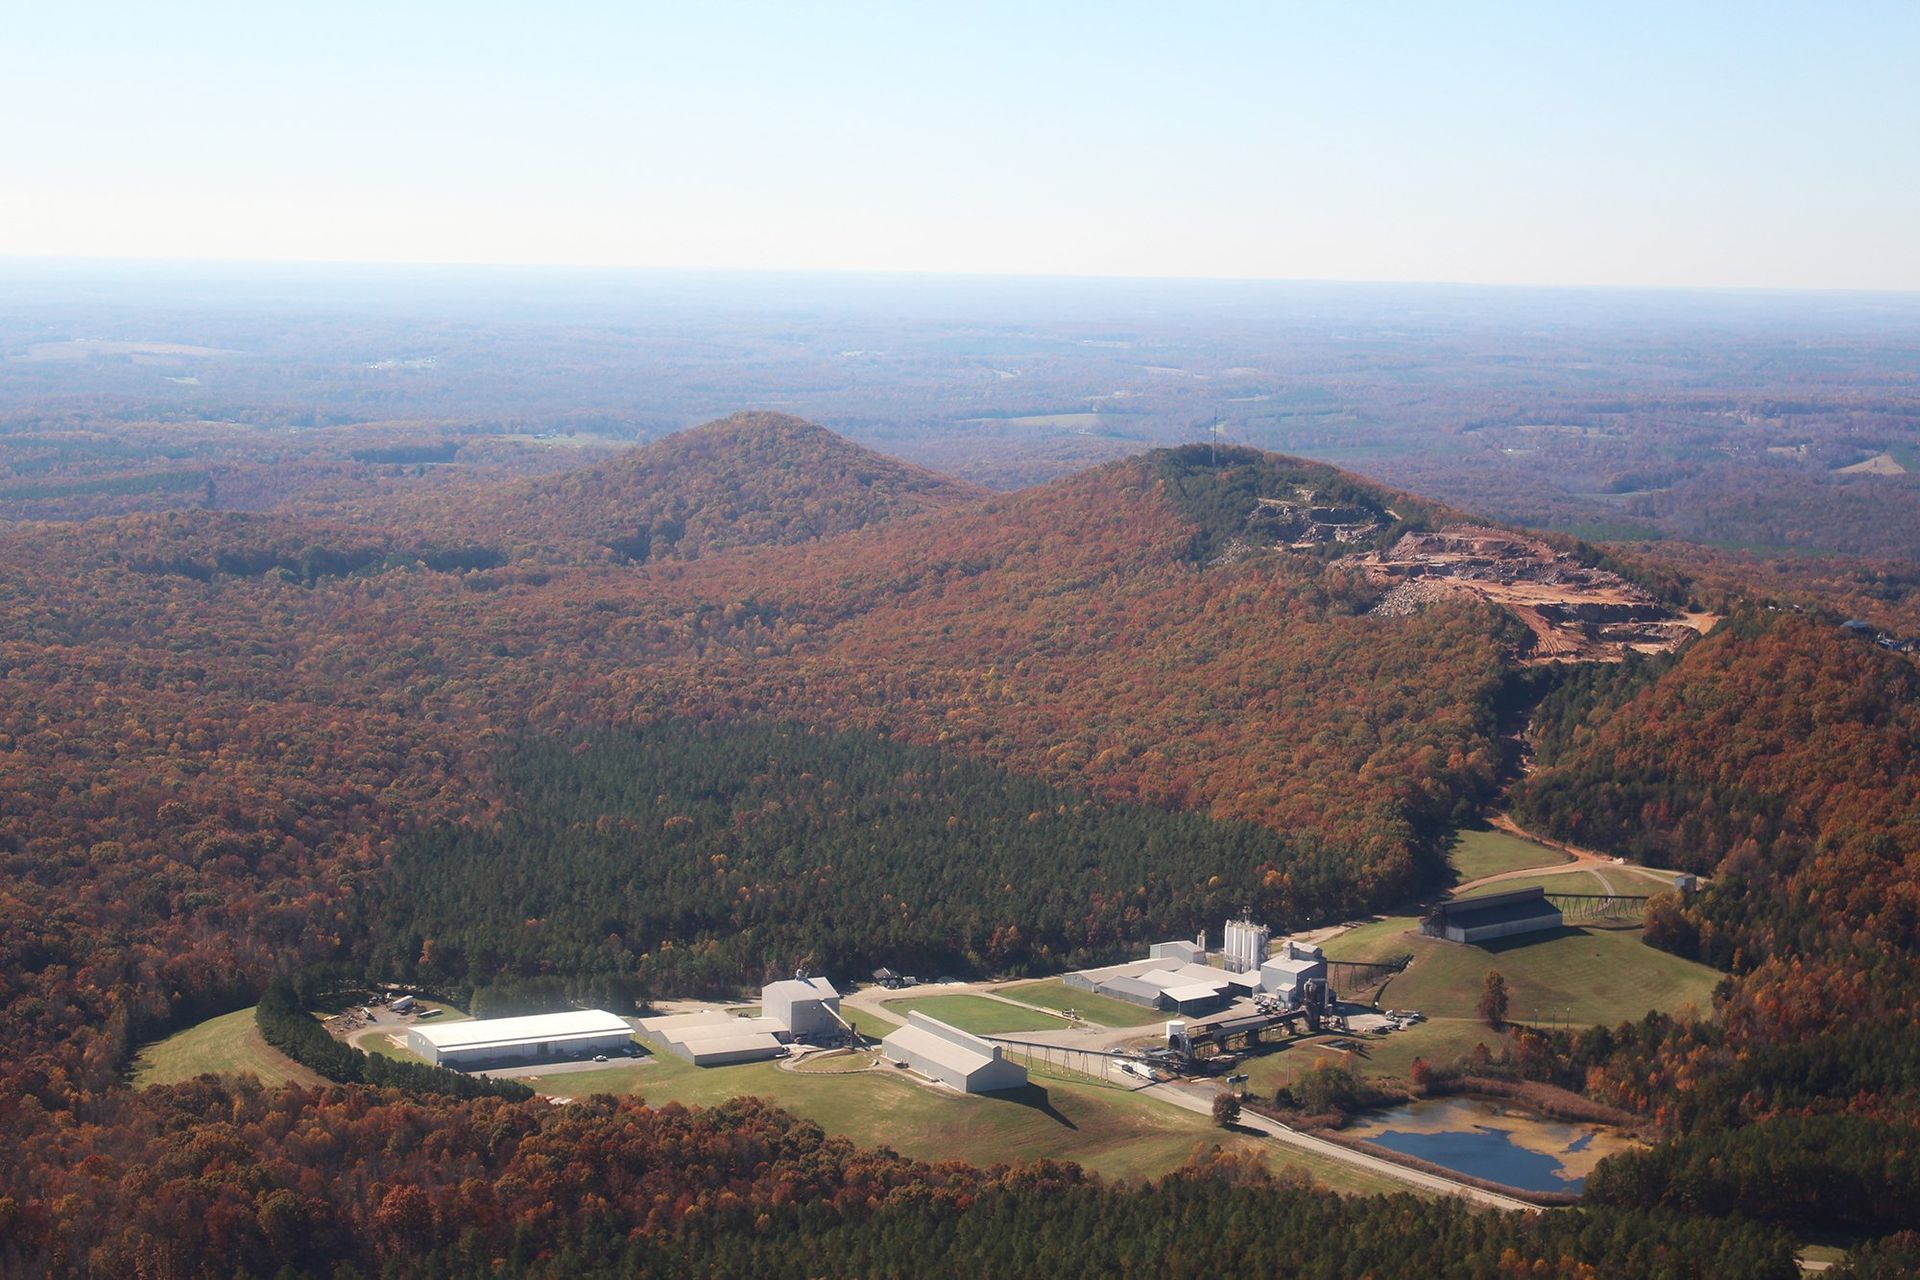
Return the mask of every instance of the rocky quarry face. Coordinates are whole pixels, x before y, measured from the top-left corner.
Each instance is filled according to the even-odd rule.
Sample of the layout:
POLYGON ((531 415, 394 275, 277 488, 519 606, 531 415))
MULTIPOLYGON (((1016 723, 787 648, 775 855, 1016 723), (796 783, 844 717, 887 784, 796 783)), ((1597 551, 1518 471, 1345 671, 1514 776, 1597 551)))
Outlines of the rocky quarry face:
POLYGON ((1705 630, 1717 619, 1707 615, 1681 615, 1613 572, 1584 565, 1543 542, 1499 529, 1457 524, 1433 532, 1407 533, 1388 551, 1349 556, 1336 563, 1358 570, 1387 590, 1370 614, 1382 618, 1408 616, 1432 602, 1468 593, 1507 610, 1526 625, 1533 640, 1521 657, 1528 661, 1618 661, 1629 651, 1658 652, 1673 650, 1689 636, 1705 630))

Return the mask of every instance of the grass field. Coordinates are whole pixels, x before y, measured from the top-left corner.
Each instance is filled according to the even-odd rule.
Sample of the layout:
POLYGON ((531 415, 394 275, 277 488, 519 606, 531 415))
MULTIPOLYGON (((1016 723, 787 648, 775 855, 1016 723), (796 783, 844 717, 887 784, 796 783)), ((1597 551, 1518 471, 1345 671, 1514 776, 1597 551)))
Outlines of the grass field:
POLYGON ((1565 893, 1594 894, 1613 892, 1638 894, 1644 891, 1645 884, 1636 877, 1612 876, 1583 866, 1535 875, 1525 875, 1480 886, 1460 896, 1468 900, 1539 886, 1551 892, 1565 893))
POLYGON ((1517 877, 1480 886, 1463 896, 1468 899, 1537 886, 1559 893, 1649 895, 1672 890, 1672 874, 1627 865, 1583 864, 1573 868, 1517 877))
MULTIPOLYGON (((1384 1007, 1421 1010, 1430 1021, 1380 1039, 1363 1041, 1368 1054, 1357 1063, 1363 1073, 1401 1076, 1416 1055, 1438 1062, 1451 1061, 1482 1041, 1497 1049, 1500 1037, 1477 1020, 1477 1005, 1487 971, 1497 969, 1507 981, 1512 1021, 1589 1025, 1640 1019, 1650 1008, 1672 1013, 1690 1004, 1704 1015, 1711 1011, 1711 993, 1722 975, 1711 969, 1644 945, 1638 929, 1573 928, 1480 946, 1468 946, 1419 937, 1417 917, 1401 916, 1374 921, 1325 942, 1329 958, 1362 961, 1382 960, 1410 953, 1415 957, 1406 971, 1390 980, 1378 998, 1384 1007)), ((1319 1058, 1290 1049, 1253 1061, 1251 1087, 1271 1089, 1319 1058)), ((1594 886, 1593 876, 1573 871, 1557 878, 1572 881, 1594 886)), ((1530 876, 1497 887, 1522 887, 1530 876)))
POLYGON ((1110 1027, 1122 1028, 1149 1025, 1163 1016, 1153 1010, 1093 993, 1076 990, 1057 980, 1045 980, 998 988, 998 993, 1027 1003, 1057 1010, 1071 1009, 1088 1022, 1110 1027))
POLYGON ((888 1002, 887 1008, 903 1018, 907 1012, 918 1011, 965 1031, 981 1035, 1004 1034, 1023 1031, 1063 1029, 1067 1024, 1063 1020, 976 995, 957 994, 913 998, 888 1002))
POLYGON ((1624 1020, 1637 1020, 1650 1010, 1673 1012, 1690 1005, 1703 1014, 1710 1011, 1711 995, 1721 976, 1714 970, 1644 945, 1637 929, 1569 928, 1482 945, 1462 945, 1421 938, 1404 939, 1415 958, 1407 970, 1391 980, 1380 1000, 1386 1006, 1419 1010, 1432 1017, 1474 1017, 1486 973, 1497 969, 1505 978, 1510 995, 1510 1016, 1514 1021, 1612 1025, 1624 1020))
POLYGON ((1485 1043, 1490 1050, 1498 1051, 1503 1037, 1475 1019, 1432 1019, 1382 1038, 1329 1035, 1294 1042, 1243 1061, 1239 1069, 1248 1075, 1247 1088, 1256 1095, 1268 1094, 1319 1064, 1341 1060, 1339 1056, 1314 1046, 1340 1040, 1356 1044, 1358 1049, 1348 1061, 1361 1076, 1406 1079, 1412 1061, 1422 1056, 1435 1063, 1449 1063, 1468 1054, 1476 1043, 1485 1043))
POLYGON ((1449 861, 1461 882, 1510 871, 1562 864, 1573 860, 1564 853, 1494 828, 1465 828, 1457 833, 1449 852, 1449 861))
POLYGON ((1414 939, 1404 936, 1418 930, 1419 918, 1412 916, 1392 916, 1370 922, 1328 939, 1321 944, 1328 959, 1367 963, 1391 960, 1407 954, 1414 949, 1414 939))
POLYGON ((638 1093, 654 1104, 711 1105, 737 1095, 757 1095, 866 1146, 885 1145, 905 1155, 926 1160, 959 1159, 987 1167, 998 1162, 1049 1158, 1075 1161, 1106 1177, 1134 1179, 1163 1175, 1213 1146, 1264 1151, 1275 1168, 1299 1167, 1337 1191, 1372 1192, 1396 1189, 1397 1185, 1303 1153, 1296 1153, 1252 1137, 1223 1133, 1204 1118, 1121 1089, 1050 1079, 1012 1094, 967 1096, 937 1092, 887 1072, 836 1075, 795 1073, 764 1063, 702 1069, 661 1054, 642 1064, 526 1080, 538 1091, 579 1098, 595 1092, 638 1093))
POLYGON ((841 1014, 862 1035, 881 1039, 902 1025, 902 1019, 878 1012, 865 1005, 856 1006, 843 1004, 841 1014))
POLYGON ((142 1048, 133 1062, 133 1081, 136 1088, 183 1081, 208 1073, 227 1075, 251 1073, 270 1085, 294 1082, 311 1085, 323 1083, 319 1076, 266 1044, 257 1031, 254 1009, 250 1007, 206 1021, 142 1048))

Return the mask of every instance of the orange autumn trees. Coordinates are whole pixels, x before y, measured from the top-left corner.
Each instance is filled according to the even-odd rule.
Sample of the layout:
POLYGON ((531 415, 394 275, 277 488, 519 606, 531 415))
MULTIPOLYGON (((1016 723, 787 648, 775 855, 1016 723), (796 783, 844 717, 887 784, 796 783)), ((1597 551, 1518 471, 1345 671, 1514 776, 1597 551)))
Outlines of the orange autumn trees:
MULTIPOLYGON (((583 514, 726 495, 698 557, 616 561, 586 525, 522 549, 550 515, 519 487, 360 529, 287 517, 158 514, 78 526, 23 526, 0 538, 0 647, 9 696, 0 707, 0 761, 16 789, 0 816, 0 864, 22 911, 0 936, 0 1040, 23 1061, 47 1056, 45 1090, 85 1058, 96 1081, 133 1038, 226 1002, 285 963, 346 952, 355 899, 377 891, 396 838, 436 821, 486 822, 510 805, 493 774, 508 743, 688 717, 703 720, 782 719, 888 734, 1120 800, 1246 821, 1310 840, 1345 860, 1358 901, 1386 903, 1423 883, 1436 832, 1490 786, 1495 766, 1491 704, 1503 678, 1504 620, 1479 604, 1449 604, 1408 619, 1365 618, 1371 589, 1316 555, 1274 551, 1218 565, 1195 562, 1197 532, 1267 488, 1309 480, 1364 490, 1330 472, 1223 454, 1218 487, 1196 454, 1131 460, 1024 493, 985 499, 786 420, 749 419, 650 447, 583 514), (98 1055, 86 1047, 105 1026, 125 1025, 98 1055)), ((1222 892, 1284 893, 1284 870, 1222 892)))

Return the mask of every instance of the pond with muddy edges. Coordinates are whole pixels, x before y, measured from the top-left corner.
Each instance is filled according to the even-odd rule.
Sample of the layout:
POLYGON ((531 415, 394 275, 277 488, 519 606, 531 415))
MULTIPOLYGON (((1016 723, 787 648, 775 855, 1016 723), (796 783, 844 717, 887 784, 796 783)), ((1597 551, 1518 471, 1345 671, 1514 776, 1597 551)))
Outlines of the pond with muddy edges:
POLYGON ((1612 1127, 1595 1123, 1557 1121, 1500 1100, 1473 1097, 1421 1100, 1359 1117, 1343 1131, 1365 1141, 1464 1174, 1525 1191, 1579 1193, 1586 1177, 1603 1157, 1639 1148, 1639 1142, 1612 1127))

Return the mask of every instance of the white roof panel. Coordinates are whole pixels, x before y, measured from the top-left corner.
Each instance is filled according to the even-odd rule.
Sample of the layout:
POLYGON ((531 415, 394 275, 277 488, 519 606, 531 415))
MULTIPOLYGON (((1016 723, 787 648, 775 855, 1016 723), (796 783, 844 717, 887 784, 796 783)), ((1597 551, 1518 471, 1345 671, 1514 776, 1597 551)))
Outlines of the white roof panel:
POLYGON ((898 1054, 910 1052, 919 1054, 960 1072, 969 1073, 991 1064, 994 1060, 991 1054, 983 1054, 956 1044, 936 1034, 918 1027, 906 1026, 886 1036, 882 1043, 883 1052, 898 1054))
POLYGON ((735 1016, 723 1010, 709 1009, 689 1013, 662 1015, 640 1019, 637 1024, 639 1029, 646 1032, 665 1032, 673 1028, 728 1022, 735 1016))
POLYGON ((787 1027, 775 1019, 765 1017, 745 1018, 731 1017, 719 1022, 705 1022, 661 1029, 657 1034, 666 1039, 686 1043, 703 1043, 710 1040, 752 1034, 772 1035, 787 1032, 787 1027))
POLYGON ((615 1034, 631 1034, 632 1028, 624 1019, 603 1010, 576 1010, 559 1013, 415 1026, 409 1029, 439 1050, 468 1049, 497 1045, 504 1046, 537 1042, 560 1041, 615 1034))
POLYGON ((763 1003, 777 999, 799 1000, 820 999, 839 999, 839 994, 830 981, 823 977, 804 979, 788 979, 769 984, 762 991, 763 1003))
POLYGON ((784 1048, 778 1040, 770 1034, 761 1032, 743 1034, 706 1037, 688 1042, 688 1046, 695 1057, 708 1056, 746 1052, 764 1052, 771 1055, 783 1052, 784 1048))

